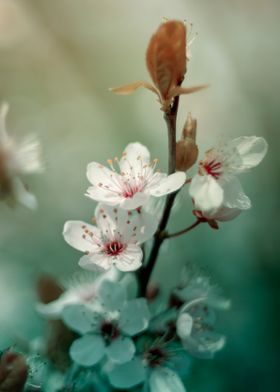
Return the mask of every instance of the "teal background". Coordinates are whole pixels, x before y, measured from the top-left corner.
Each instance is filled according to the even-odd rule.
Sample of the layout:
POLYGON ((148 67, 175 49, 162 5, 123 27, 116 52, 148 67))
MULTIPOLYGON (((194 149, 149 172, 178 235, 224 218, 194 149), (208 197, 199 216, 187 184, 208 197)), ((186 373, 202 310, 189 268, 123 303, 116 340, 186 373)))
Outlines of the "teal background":
MULTIPOLYGON (((178 127, 179 131, 189 111, 198 119, 198 141, 201 154, 221 139, 245 135, 265 136, 269 144, 269 152, 261 166, 241 178, 245 190, 252 200, 253 208, 232 222, 223 224, 217 233, 203 225, 187 236, 171 241, 163 247, 154 279, 163 283, 166 288, 177 282, 182 264, 190 263, 211 277, 232 301, 232 309, 220 316, 219 329, 228 336, 227 347, 212 361, 196 361, 188 387, 190 392, 278 391, 277 355, 279 351, 279 224, 279 73, 280 65, 279 42, 279 19, 280 3, 276 0, 214 0, 210 1, 178 0, 168 1, 152 0, 58 0, 0 0, 0 101, 9 101, 11 108, 8 118, 8 128, 17 138, 31 132, 39 135, 44 150, 45 174, 28 178, 28 183, 38 197, 39 207, 35 213, 20 207, 13 210, 1 203, 0 234, 0 349, 17 339, 29 339, 42 333, 42 323, 34 311, 36 277, 45 272, 64 279, 77 269, 79 254, 65 243, 61 234, 64 222, 69 219, 90 220, 96 204, 83 196, 88 184, 85 175, 86 164, 93 160, 101 162, 120 154, 128 142, 139 141, 148 146, 153 157, 159 158, 161 170, 167 167, 167 145, 165 125, 156 99, 150 92, 140 91, 129 97, 117 97, 106 91, 110 87, 137 80, 149 80, 144 57, 149 38, 164 17, 182 19, 192 22, 198 35, 193 45, 185 85, 209 83, 209 90, 181 99, 178 127)), ((187 193, 181 197, 169 229, 180 229, 192 222, 191 205, 187 193)))

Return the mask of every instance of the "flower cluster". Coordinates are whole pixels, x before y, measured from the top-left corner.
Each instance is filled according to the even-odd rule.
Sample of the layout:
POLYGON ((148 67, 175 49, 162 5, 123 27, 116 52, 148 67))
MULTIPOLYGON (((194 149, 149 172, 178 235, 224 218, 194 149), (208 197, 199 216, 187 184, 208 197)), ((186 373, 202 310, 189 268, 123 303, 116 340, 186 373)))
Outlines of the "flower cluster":
MULTIPOLYGON (((43 342, 30 344, 30 359, 34 358, 34 351, 46 360, 47 366, 36 365, 33 374, 45 374, 40 376, 42 383, 30 380, 33 389, 39 383, 46 392, 68 390, 81 392, 91 390, 105 391, 124 390, 152 392, 184 392, 186 381, 194 358, 210 359, 225 346, 225 336, 215 331, 216 311, 229 309, 229 301, 223 298, 207 279, 199 275, 183 280, 166 295, 162 281, 156 287, 151 284, 150 279, 163 242, 186 233, 205 222, 217 230, 219 221, 231 220, 252 205, 236 176, 258 165, 267 153, 267 144, 261 136, 239 137, 208 150, 198 164, 197 173, 191 178, 188 171, 195 165, 199 155, 199 147, 196 142, 197 120, 188 114, 180 139, 177 141, 176 122, 180 95, 192 93, 202 89, 205 85, 188 88, 181 87, 190 57, 188 52, 185 24, 179 21, 167 21, 161 25, 149 43, 146 56, 147 67, 153 83, 138 82, 111 90, 118 94, 128 94, 140 87, 146 87, 157 95, 167 124, 169 145, 168 174, 161 173, 158 169, 158 159, 151 159, 148 148, 138 142, 128 144, 120 158, 108 159, 107 167, 94 161, 88 164, 86 174, 90 184, 85 196, 97 203, 91 223, 75 220, 66 221, 62 234, 68 244, 83 254, 79 261, 79 266, 85 269, 86 279, 80 279, 68 287, 62 288, 50 280, 41 281, 39 292, 40 302, 36 304, 38 312, 47 319, 51 333, 43 342), (189 226, 174 233, 168 233, 167 224, 177 195, 183 187, 188 187, 196 221, 189 226), (150 240, 149 253, 145 243, 150 240), (64 361, 57 362, 59 355, 64 361)), ((11 196, 30 206, 34 205, 33 199, 20 181, 21 174, 39 170, 40 166, 37 156, 37 144, 29 144, 16 148, 6 134, 4 120, 7 108, 3 106, 0 119, 0 184, 1 196, 11 196)))
MULTIPOLYGON (((191 357, 210 358, 225 345, 225 337, 215 332, 215 311, 229 308, 229 302, 218 295, 207 279, 200 277, 193 277, 172 291, 166 303, 159 297, 160 307, 146 298, 137 297, 137 283, 132 274, 121 275, 113 268, 114 273, 92 277, 65 292, 56 300, 45 306, 41 304, 39 311, 47 318, 61 318, 66 326, 77 334, 70 347, 69 354, 74 364, 100 375, 99 385, 103 385, 110 390, 118 389, 127 390, 142 385, 151 392, 168 391, 185 391, 184 381, 190 370, 191 364, 191 357), (73 299, 66 302, 64 298, 71 298, 71 294, 73 299), (84 293, 79 296, 73 293, 84 293)), ((88 380, 88 386, 94 383, 93 377, 88 380)), ((71 376, 73 370, 65 375, 65 380, 71 376)))

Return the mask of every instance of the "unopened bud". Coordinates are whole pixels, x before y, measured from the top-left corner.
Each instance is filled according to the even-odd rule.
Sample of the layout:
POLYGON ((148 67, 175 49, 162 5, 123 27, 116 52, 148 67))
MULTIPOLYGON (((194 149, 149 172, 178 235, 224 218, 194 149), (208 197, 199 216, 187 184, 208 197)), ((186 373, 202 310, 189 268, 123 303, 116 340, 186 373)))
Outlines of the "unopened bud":
POLYGON ((180 171, 186 171, 194 165, 197 160, 198 156, 198 148, 196 144, 196 133, 197 123, 196 119, 193 119, 190 114, 189 114, 183 129, 181 139, 177 142, 176 147, 176 169, 180 171))

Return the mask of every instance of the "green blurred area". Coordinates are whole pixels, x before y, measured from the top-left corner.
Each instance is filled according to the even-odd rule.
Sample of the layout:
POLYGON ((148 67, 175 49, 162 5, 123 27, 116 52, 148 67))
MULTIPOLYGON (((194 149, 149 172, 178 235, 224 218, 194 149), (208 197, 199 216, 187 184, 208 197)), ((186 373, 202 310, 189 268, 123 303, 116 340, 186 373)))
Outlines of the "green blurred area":
MULTIPOLYGON (((279 239, 279 140, 279 93, 280 87, 279 18, 280 4, 278 0, 221 0, 203 1, 95 0, 0 0, 0 101, 9 101, 11 108, 8 119, 8 128, 17 138, 31 132, 39 135, 44 150, 45 174, 28 179, 31 188, 38 197, 39 207, 35 213, 20 207, 13 211, 1 203, 0 238, 0 294, 1 302, 0 325, 0 349, 19 338, 29 339, 41 333, 42 324, 34 310, 35 295, 34 288, 37 277, 44 273, 63 278, 78 270, 79 253, 66 245, 61 234, 64 222, 69 219, 89 220, 94 211, 95 203, 83 196, 88 184, 85 175, 86 164, 93 160, 101 162, 120 154, 128 142, 139 141, 148 146, 153 156, 159 158, 162 170, 167 167, 167 145, 165 125, 155 97, 147 91, 140 91, 129 97, 117 97, 107 91, 109 87, 137 80, 148 80, 144 57, 149 38, 164 17, 182 19, 194 24, 193 31, 199 33, 191 49, 192 55, 185 84, 210 83, 209 90, 180 99, 179 130, 190 110, 198 120, 198 140, 201 153, 221 139, 245 135, 265 136, 269 144, 269 153, 259 168, 241 178, 245 190, 252 200, 254 207, 234 221, 224 224, 218 232, 202 226, 188 236, 173 240, 163 247, 154 279, 169 287, 179 279, 180 266, 191 263, 204 271, 220 285, 232 302, 232 311, 222 315, 219 327, 228 337, 228 345, 212 362, 196 361, 193 375, 189 382, 188 391, 204 392, 259 391, 278 391, 277 355, 279 351, 279 300, 280 296, 279 239)), ((181 229, 193 220, 189 198, 185 192, 169 227, 181 229)))

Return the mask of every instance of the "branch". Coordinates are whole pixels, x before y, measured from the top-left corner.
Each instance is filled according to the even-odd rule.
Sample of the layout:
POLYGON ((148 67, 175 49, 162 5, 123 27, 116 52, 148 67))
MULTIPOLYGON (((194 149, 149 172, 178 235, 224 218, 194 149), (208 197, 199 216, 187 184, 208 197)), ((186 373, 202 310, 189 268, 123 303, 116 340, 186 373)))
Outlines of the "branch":
MULTIPOLYGON (((161 245, 165 238, 165 229, 167 225, 169 219, 173 204, 177 195, 178 191, 167 196, 163 213, 158 229, 154 237, 154 240, 151 252, 146 266, 141 270, 140 275, 140 284, 141 296, 145 296, 146 291, 149 280, 156 262, 157 258, 161 245)), ((176 169, 176 123, 179 101, 179 95, 174 98, 173 104, 169 112, 166 112, 164 116, 167 125, 168 135, 169 161, 169 174, 175 173, 176 169)))
POLYGON ((164 240, 165 239, 169 238, 168 239, 180 236, 181 235, 187 233, 199 225, 199 224, 203 222, 199 219, 198 220, 193 223, 193 224, 182 230, 171 234, 166 233, 164 236, 164 240))

